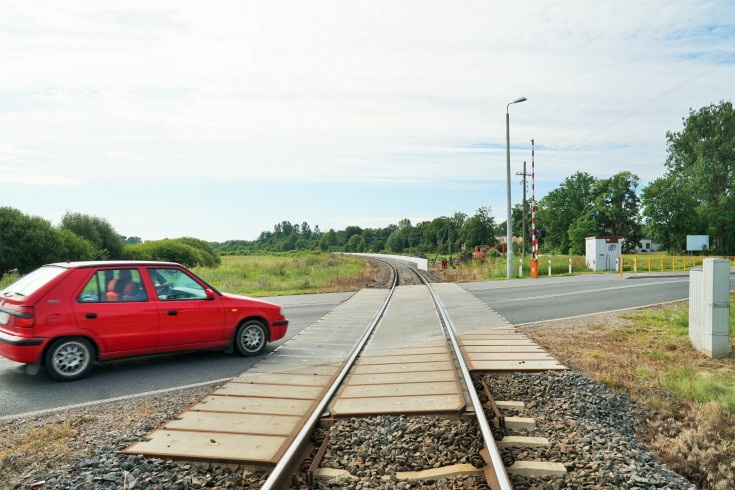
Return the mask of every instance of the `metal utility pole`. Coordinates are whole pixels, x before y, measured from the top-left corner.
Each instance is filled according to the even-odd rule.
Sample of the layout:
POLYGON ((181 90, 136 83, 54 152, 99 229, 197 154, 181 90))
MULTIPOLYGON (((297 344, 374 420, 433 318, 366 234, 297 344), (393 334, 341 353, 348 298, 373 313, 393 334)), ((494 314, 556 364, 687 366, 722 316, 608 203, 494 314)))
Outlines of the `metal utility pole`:
POLYGON ((526 97, 521 97, 507 104, 506 109, 506 154, 507 194, 507 223, 506 244, 507 248, 506 253, 507 278, 514 278, 513 250, 512 225, 511 183, 510 160, 510 148, 509 125, 509 106, 518 103, 528 100, 526 97))
POLYGON ((526 234, 527 234, 526 217, 527 200, 526 195, 527 190, 526 177, 530 175, 526 173, 526 161, 524 161, 523 166, 523 173, 518 172, 515 174, 523 177, 522 186, 523 184, 523 214, 522 218, 523 234, 523 254, 525 258, 527 248, 526 243, 527 245, 526 234))

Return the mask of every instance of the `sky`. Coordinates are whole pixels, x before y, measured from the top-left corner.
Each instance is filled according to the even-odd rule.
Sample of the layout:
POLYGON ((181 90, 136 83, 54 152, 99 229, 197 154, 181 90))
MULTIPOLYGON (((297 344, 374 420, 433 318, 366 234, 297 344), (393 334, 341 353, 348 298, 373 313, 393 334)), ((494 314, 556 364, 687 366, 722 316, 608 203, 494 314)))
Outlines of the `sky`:
POLYGON ((735 96, 735 4, 732 0, 470 1, 293 1, 137 1, 117 2, 6 0, 0 3, 0 203, 58 224, 67 211, 103 217, 122 235, 148 240, 192 236, 208 240, 253 239, 283 220, 338 230, 347 226, 384 227, 407 217, 413 223, 489 206, 498 223, 506 219, 506 108, 510 115, 512 203, 521 203, 523 161, 531 172, 532 138, 535 142, 535 193, 538 200, 578 170, 602 179, 628 169, 640 178, 641 187, 665 173, 666 131, 679 131, 689 111, 735 96), (522 96, 528 101, 506 106, 522 96))

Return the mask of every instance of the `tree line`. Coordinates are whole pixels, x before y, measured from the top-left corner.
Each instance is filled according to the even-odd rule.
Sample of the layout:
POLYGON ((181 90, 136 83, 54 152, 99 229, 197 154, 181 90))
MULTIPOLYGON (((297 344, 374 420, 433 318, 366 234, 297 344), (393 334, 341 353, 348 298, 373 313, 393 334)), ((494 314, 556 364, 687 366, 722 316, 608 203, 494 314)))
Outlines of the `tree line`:
MULTIPOLYGON (((667 156, 664 175, 650 183, 639 192, 639 177, 627 170, 606 178, 596 178, 585 172, 575 172, 540 200, 536 216, 537 227, 546 229, 548 233, 540 247, 544 253, 583 254, 586 236, 615 235, 624 237, 624 252, 629 253, 643 236, 650 237, 665 249, 682 253, 688 233, 710 235, 713 253, 735 256, 735 113, 731 102, 722 101, 689 113, 683 120, 683 130, 667 133, 667 156)), ((471 216, 461 212, 413 224, 407 218, 382 228, 363 228, 356 226, 322 232, 319 227, 282 221, 253 240, 230 240, 223 242, 209 242, 189 237, 144 242, 138 237, 121 237, 104 218, 68 212, 56 228, 43 218, 28 216, 13 208, 0 206, 0 274, 16 269, 23 274, 45 263, 70 260, 130 259, 175 261, 187 265, 215 266, 221 262, 220 255, 308 250, 319 251, 453 254, 480 245, 496 245, 496 236, 506 236, 506 222, 495 223, 489 207, 481 207, 471 216)), ((530 251, 531 224, 530 210, 517 203, 512 210, 513 235, 527 237, 525 248, 530 251), (526 216, 526 230, 522 229, 524 212, 526 216)))
POLYGON ((46 263, 95 260, 157 260, 178 262, 191 267, 196 265, 215 266, 221 263, 220 256, 209 243, 195 238, 187 237, 144 242, 138 237, 127 237, 119 235, 106 219, 79 213, 67 212, 57 227, 42 218, 28 215, 11 207, 0 207, 0 276, 14 270, 21 274, 27 273, 46 263))

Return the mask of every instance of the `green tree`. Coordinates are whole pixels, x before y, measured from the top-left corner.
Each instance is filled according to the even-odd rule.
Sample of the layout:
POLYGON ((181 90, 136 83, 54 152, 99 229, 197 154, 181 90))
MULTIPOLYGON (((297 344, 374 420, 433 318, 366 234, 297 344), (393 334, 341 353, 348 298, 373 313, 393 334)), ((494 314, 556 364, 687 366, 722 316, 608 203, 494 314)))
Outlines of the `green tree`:
POLYGON ((401 254, 406 246, 406 240, 403 230, 397 229, 389 236, 386 242, 386 247, 389 252, 401 254))
POLYGON ((608 179, 600 179, 595 183, 593 191, 595 197, 588 215, 592 220, 596 222, 598 233, 607 235, 620 236, 625 239, 622 249, 624 253, 630 253, 642 237, 642 228, 640 223, 639 210, 640 199, 637 195, 639 177, 627 171, 616 174, 608 179))
POLYGON ((667 158, 666 165, 672 174, 691 183, 692 196, 699 202, 698 211, 714 236, 716 246, 725 254, 735 253, 735 113, 732 102, 721 101, 718 105, 712 104, 695 111, 691 109, 688 117, 683 120, 683 130, 679 132, 667 132, 667 158))
POLYGON ((668 174, 653 181, 642 190, 641 204, 643 209, 642 213, 646 219, 646 228, 651 239, 669 250, 675 248, 682 255, 687 234, 697 234, 705 228, 697 218, 697 208, 698 204, 694 197, 689 183, 671 174, 668 174))
POLYGON ((124 242, 111 225, 103 218, 76 213, 68 212, 62 217, 60 229, 66 229, 73 232, 77 235, 86 239, 95 245, 98 251, 97 258, 102 260, 107 259, 120 259, 123 255, 124 242))
POLYGON ((221 258, 219 254, 212 246, 212 245, 200 239, 189 237, 184 237, 177 239, 181 242, 196 248, 201 258, 200 265, 207 267, 215 267, 221 265, 221 258))
POLYGON ((179 240, 164 239, 162 240, 150 241, 139 244, 127 245, 124 250, 124 258, 130 260, 163 261, 179 263, 187 267, 193 267, 197 265, 202 265, 202 258, 197 248, 191 246, 179 240))
POLYGON ((58 261, 65 260, 62 240, 58 232, 48 221, 38 217, 31 217, 14 208, 8 207, 0 207, 0 275, 16 268, 20 274, 25 274, 44 264, 58 261))
POLYGON ((571 176, 566 178, 558 188, 552 191, 539 201, 536 224, 537 227, 543 227, 547 229, 549 235, 545 239, 545 246, 561 253, 567 253, 571 246, 569 239, 569 230, 574 220, 583 215, 588 207, 593 203, 593 189, 596 179, 585 172, 577 172, 571 176))
POLYGON ((459 242, 464 245, 466 249, 472 251, 476 245, 495 245, 495 240, 494 236, 495 228, 494 220, 491 214, 491 208, 487 207, 482 207, 477 210, 475 215, 465 221, 459 233, 459 242))
POLYGON ((365 241, 362 236, 358 234, 353 234, 350 238, 347 243, 345 249, 349 252, 364 252, 366 247, 365 241))
POLYGON ((98 254, 98 249, 88 240, 79 236, 67 229, 58 230, 58 235, 61 242, 61 250, 62 260, 76 260, 81 261, 94 260, 98 254))

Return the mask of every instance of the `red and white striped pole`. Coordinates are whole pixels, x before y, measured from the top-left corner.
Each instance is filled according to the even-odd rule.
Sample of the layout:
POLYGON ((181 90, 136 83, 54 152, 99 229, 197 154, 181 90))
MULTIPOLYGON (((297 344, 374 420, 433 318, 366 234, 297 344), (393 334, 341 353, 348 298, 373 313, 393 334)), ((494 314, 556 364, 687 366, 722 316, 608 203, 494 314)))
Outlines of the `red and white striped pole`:
POLYGON ((535 232, 535 160, 534 162, 535 156, 534 139, 531 140, 532 146, 532 254, 533 258, 538 259, 538 245, 535 232))

